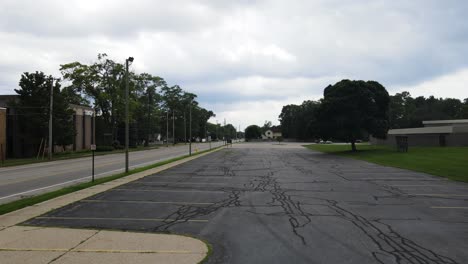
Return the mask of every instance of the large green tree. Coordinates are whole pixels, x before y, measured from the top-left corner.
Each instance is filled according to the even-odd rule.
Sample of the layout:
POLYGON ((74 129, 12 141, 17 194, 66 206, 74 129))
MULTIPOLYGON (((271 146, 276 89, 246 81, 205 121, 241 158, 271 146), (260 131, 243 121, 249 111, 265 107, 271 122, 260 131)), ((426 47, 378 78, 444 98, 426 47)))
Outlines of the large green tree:
POLYGON ((245 130, 245 137, 247 140, 254 139, 258 139, 260 138, 262 134, 262 130, 259 126, 255 125, 249 125, 245 130))
POLYGON ((355 141, 367 133, 378 138, 385 138, 389 125, 389 117, 388 113, 390 97, 387 91, 382 85, 374 81, 359 81, 343 80, 333 85, 328 86, 324 91, 324 96, 319 111, 318 119, 321 132, 324 137, 333 138, 350 142, 352 146, 352 150, 356 151, 355 141))
POLYGON ((306 140, 313 139, 318 137, 317 116, 317 111, 320 105, 320 101, 314 101, 308 100, 299 105, 287 105, 282 108, 282 111, 279 116, 279 120, 281 124, 282 136, 286 138, 292 138, 300 140, 306 140))
POLYGON ((26 72, 22 74, 19 84, 20 88, 14 90, 19 96, 19 100, 13 105, 17 110, 21 127, 25 137, 29 143, 36 145, 40 143, 41 139, 48 139, 48 132, 50 108, 50 89, 53 85, 53 110, 52 114, 53 118, 53 141, 54 145, 58 145, 65 146, 73 143, 73 138, 75 134, 73 119, 74 112, 69 107, 68 99, 69 94, 60 90, 61 86, 59 80, 54 80, 52 76, 47 76, 42 72, 30 73, 26 72))

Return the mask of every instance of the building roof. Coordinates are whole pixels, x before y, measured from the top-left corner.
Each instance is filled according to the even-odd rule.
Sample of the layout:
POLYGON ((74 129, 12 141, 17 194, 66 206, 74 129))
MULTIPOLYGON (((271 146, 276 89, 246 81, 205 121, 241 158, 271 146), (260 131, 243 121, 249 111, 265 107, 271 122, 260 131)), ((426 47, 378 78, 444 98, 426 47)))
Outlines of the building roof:
POLYGON ((422 121, 423 125, 434 125, 451 124, 468 124, 468 119, 457 119, 453 120, 438 120, 422 121))
POLYGON ((436 126, 432 127, 428 127, 412 128, 396 129, 392 129, 388 131, 389 136, 390 135, 395 135, 416 134, 449 134, 453 133, 453 126, 436 126))
POLYGON ((279 126, 272 126, 271 129, 274 133, 280 133, 281 131, 281 127, 279 126))

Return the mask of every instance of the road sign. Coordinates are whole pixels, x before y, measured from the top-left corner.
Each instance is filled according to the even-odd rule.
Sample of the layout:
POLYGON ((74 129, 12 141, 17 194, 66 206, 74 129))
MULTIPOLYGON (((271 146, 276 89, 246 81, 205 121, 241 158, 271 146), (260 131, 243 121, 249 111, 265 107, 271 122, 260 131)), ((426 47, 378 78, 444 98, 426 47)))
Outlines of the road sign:
POLYGON ((94 144, 91 145, 91 150, 95 151, 96 149, 96 145, 94 144))

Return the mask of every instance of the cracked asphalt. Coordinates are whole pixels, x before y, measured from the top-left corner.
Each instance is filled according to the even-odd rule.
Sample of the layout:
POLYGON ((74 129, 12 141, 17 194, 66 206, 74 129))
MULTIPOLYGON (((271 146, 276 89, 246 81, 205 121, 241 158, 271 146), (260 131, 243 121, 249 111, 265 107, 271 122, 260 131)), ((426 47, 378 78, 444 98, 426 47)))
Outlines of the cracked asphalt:
POLYGON ((185 234, 206 240, 213 246, 213 255, 209 258, 208 263, 385 263, 414 264, 439 263, 443 264, 468 263, 468 184, 454 182, 421 173, 381 166, 365 162, 311 151, 294 142, 280 145, 269 143, 243 143, 211 154, 162 172, 99 194, 69 205, 28 221, 26 225, 110 229, 185 234))

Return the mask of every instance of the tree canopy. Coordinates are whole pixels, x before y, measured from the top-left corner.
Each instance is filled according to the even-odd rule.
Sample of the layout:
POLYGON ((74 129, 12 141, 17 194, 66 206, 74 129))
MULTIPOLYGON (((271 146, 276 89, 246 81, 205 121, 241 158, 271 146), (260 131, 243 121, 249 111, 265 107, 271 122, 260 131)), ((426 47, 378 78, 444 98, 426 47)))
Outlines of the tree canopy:
POLYGON ((247 140, 254 139, 258 139, 260 138, 262 134, 262 130, 259 126, 255 125, 249 125, 245 130, 245 137, 247 140))
POLYGON ((352 151, 356 150, 355 144, 356 140, 362 138, 366 133, 378 138, 385 138, 389 127, 388 120, 389 95, 385 88, 377 82, 373 81, 359 81, 343 80, 333 85, 328 86, 324 91, 324 97, 320 106, 318 116, 320 130, 321 135, 325 137, 331 137, 352 143, 352 151))
POLYGON ((52 76, 47 76, 42 72, 30 73, 26 72, 21 75, 19 84, 20 88, 14 90, 19 96, 18 101, 14 102, 12 106, 16 109, 21 129, 24 134, 24 138, 31 144, 39 144, 40 140, 48 138, 48 129, 50 110, 50 96, 51 86, 53 86, 53 140, 54 144, 64 146, 73 143, 73 138, 75 134, 72 117, 74 112, 69 107, 69 101, 73 101, 67 90, 60 90, 61 85, 59 80, 54 80, 52 76))

